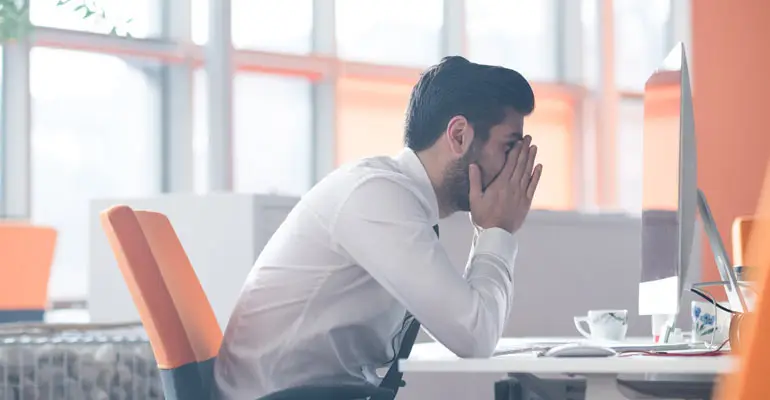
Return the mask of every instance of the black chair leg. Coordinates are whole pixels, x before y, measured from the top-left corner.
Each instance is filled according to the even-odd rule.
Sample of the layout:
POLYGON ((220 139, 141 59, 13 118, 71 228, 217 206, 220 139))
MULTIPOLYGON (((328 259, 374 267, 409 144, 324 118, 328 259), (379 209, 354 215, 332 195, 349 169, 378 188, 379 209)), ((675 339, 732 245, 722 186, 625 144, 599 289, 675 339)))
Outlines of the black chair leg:
POLYGON ((496 382, 494 388, 494 400, 523 400, 522 397, 521 389, 516 378, 510 377, 496 382))

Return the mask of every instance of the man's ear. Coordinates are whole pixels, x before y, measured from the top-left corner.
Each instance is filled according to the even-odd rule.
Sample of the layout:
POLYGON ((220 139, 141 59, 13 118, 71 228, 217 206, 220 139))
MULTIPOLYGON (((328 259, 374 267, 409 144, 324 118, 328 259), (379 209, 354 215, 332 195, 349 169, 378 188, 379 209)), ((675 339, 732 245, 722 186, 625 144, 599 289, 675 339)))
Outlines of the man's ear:
POLYGON ((446 135, 451 151, 459 157, 466 153, 469 149, 473 140, 475 133, 472 126, 464 116, 456 116, 451 118, 447 126, 446 135))

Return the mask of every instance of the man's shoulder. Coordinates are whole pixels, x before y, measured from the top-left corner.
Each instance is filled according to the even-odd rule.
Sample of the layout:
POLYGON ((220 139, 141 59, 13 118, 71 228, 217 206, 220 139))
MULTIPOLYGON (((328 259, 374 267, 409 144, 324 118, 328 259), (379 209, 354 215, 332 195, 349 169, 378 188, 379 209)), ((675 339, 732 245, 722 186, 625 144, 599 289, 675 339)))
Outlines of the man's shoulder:
POLYGON ((346 170, 342 169, 340 170, 346 177, 350 186, 350 195, 360 191, 397 192, 417 190, 418 184, 402 170, 397 162, 392 157, 369 157, 349 165, 346 170))
POLYGON ((377 156, 364 158, 343 165, 337 170, 340 172, 344 172, 363 175, 367 175, 381 173, 385 173, 402 174, 398 163, 394 158, 385 156, 377 156))
MULTIPOLYGON (((334 198, 339 202, 344 202, 355 195, 367 196, 373 193, 386 194, 397 194, 406 192, 419 193, 418 184, 402 171, 396 161, 390 157, 369 157, 342 166, 325 177, 309 193, 305 197, 316 197, 323 196, 329 199, 334 198)), ((368 199, 372 202, 387 201, 389 196, 383 197, 375 196, 368 199)))

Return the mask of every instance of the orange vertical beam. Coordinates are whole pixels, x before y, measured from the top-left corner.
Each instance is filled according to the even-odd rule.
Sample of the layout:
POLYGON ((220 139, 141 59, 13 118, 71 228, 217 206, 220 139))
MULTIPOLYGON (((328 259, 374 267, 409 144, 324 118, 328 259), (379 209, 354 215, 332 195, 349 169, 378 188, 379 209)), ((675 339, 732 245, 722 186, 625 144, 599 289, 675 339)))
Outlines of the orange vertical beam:
POLYGON ((766 400, 770 391, 770 382, 767 378, 767 372, 770 367, 770 343, 766 338, 766 334, 770 328, 770 294, 767 289, 770 284, 768 272, 770 265, 770 248, 767 244, 770 240, 770 226, 768 218, 770 214, 770 162, 766 169, 765 178, 756 214, 758 216, 748 240, 746 251, 746 260, 748 264, 760 267, 752 280, 758 293, 753 313, 744 315, 743 322, 739 324, 740 345, 733 344, 733 351, 737 351, 739 356, 736 362, 737 368, 725 379, 720 382, 716 400, 766 400))
MULTIPOLYGON (((770 33, 770 1, 764 0, 692 0, 693 82, 694 107, 698 152, 698 184, 708 198, 714 217, 727 248, 731 248, 730 228, 734 218, 743 215, 751 215, 755 210, 767 161, 770 156, 770 137, 767 113, 770 90, 770 48, 767 43, 770 33)), ((704 280, 716 280, 718 275, 710 249, 704 241, 704 280)))

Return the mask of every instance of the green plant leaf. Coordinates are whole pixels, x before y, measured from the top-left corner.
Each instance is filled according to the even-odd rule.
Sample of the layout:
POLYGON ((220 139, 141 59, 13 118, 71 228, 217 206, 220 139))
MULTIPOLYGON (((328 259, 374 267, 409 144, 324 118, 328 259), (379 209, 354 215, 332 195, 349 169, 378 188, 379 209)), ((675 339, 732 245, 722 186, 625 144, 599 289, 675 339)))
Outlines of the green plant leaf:
MULTIPOLYGON (((47 1, 45 0, 0 0, 0 44, 5 41, 22 39, 28 35, 33 27, 29 19, 29 3, 32 1, 47 1)), ((80 0, 76 1, 68 0, 55 0, 51 6, 62 7, 67 6, 66 8, 56 12, 75 12, 82 16, 83 19, 92 19, 97 18, 106 22, 113 27, 110 33, 115 35, 132 37, 130 34, 121 34, 126 30, 122 25, 130 23, 132 19, 125 21, 114 21, 107 18, 106 8, 102 5, 101 0, 80 0), (121 33, 117 33, 120 26, 121 33)))

